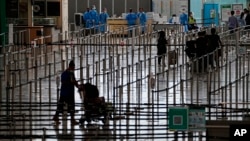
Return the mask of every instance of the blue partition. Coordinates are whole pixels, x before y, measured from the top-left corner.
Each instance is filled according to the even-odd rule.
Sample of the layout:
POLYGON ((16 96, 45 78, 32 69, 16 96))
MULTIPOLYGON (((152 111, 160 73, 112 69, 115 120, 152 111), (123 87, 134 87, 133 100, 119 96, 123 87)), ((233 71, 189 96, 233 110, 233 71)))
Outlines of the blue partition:
POLYGON ((210 3, 204 3, 203 14, 203 25, 206 26, 210 26, 211 24, 215 24, 217 27, 219 24, 219 6, 218 4, 210 3))

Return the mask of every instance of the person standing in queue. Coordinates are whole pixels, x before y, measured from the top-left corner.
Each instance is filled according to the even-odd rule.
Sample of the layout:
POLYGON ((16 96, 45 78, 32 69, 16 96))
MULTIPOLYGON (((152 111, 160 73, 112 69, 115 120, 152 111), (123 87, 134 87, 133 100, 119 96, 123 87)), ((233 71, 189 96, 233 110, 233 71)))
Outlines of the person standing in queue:
POLYGON ((85 35, 87 36, 89 34, 91 26, 91 16, 89 12, 89 8, 87 8, 83 15, 84 27, 86 28, 86 32, 85 35))
POLYGON ((90 11, 91 23, 92 33, 96 33, 99 28, 99 15, 96 9, 96 7, 97 6, 93 5, 91 10, 90 11))
POLYGON ((165 59, 166 51, 167 51, 166 47, 168 43, 167 39, 166 38, 166 33, 164 31, 160 31, 158 35, 159 35, 159 37, 157 41, 157 49, 158 61, 158 65, 161 66, 161 62, 163 62, 163 66, 167 65, 165 63, 165 59))
POLYGON ((206 55, 208 52, 208 39, 206 33, 206 31, 199 31, 198 34, 198 38, 196 40, 196 56, 198 59, 198 68, 200 73, 205 72, 207 69, 207 64, 208 66, 207 61, 208 57, 206 55))
POLYGON ((231 15, 228 19, 228 27, 230 31, 230 33, 234 33, 236 29, 238 26, 238 20, 235 16, 234 14, 236 13, 232 10, 231 13, 231 15))
POLYGON ((139 8, 139 12, 138 15, 139 21, 141 28, 141 33, 144 34, 146 29, 147 18, 146 14, 143 10, 143 8, 139 8))
POLYGON ((128 14, 127 14, 126 18, 128 25, 128 30, 129 34, 128 32, 129 35, 128 36, 132 37, 132 32, 133 26, 137 25, 136 24, 137 16, 133 11, 134 10, 130 9, 128 14))
POLYGON ((107 10, 105 7, 99 17, 99 20, 101 25, 100 26, 100 30, 102 33, 106 32, 107 26, 107 20, 109 17, 108 12, 107 14, 107 10))

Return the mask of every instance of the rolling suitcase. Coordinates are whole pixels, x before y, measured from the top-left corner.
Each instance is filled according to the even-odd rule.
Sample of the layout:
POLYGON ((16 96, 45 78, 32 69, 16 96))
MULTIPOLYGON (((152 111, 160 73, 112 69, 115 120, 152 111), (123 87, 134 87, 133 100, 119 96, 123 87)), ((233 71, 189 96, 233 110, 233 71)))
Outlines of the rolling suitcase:
POLYGON ((177 54, 176 50, 172 50, 168 52, 168 65, 175 65, 177 62, 177 54))

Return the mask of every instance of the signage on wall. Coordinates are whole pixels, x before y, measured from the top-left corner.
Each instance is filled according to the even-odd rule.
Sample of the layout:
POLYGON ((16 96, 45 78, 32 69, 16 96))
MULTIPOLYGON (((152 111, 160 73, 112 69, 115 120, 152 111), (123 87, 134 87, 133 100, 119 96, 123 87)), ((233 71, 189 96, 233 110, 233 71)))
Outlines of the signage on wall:
POLYGON ((206 124, 205 111, 205 107, 201 106, 191 106, 187 107, 170 107, 168 112, 169 122, 169 130, 186 131, 184 130, 193 131, 202 131, 206 130, 206 124))
POLYGON ((206 126, 205 111, 205 107, 189 107, 189 113, 188 118, 189 118, 188 122, 189 121, 188 125, 189 127, 188 129, 191 131, 201 131, 206 130, 205 124, 206 126))
POLYGON ((188 107, 171 107, 173 108, 169 108, 168 117, 169 115, 169 129, 172 130, 188 130, 188 107))
POLYGON ((221 5, 221 17, 222 21, 225 21, 223 22, 228 21, 228 19, 231 15, 231 11, 232 7, 231 4, 223 4, 225 5, 221 5))
POLYGON ((216 17, 216 13, 215 9, 211 9, 210 12, 210 18, 215 18, 216 17))
POLYGON ((241 13, 242 11, 243 13, 243 4, 232 4, 232 10, 235 11, 235 16, 239 17, 241 13))

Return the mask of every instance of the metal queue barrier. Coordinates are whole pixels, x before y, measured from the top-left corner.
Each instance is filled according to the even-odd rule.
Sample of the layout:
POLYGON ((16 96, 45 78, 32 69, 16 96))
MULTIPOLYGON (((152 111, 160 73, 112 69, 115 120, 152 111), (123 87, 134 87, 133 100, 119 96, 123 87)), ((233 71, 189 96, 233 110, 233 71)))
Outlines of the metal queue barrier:
MULTIPOLYGON (((22 135, 23 138, 37 138, 41 137, 45 138, 54 138, 46 127, 49 123, 45 120, 50 120, 56 107, 56 103, 59 96, 59 85, 56 81, 61 72, 66 68, 69 61, 74 58, 76 65, 76 69, 75 74, 80 83, 90 82, 97 85, 102 95, 115 106, 114 117, 120 119, 110 121, 110 124, 106 126, 109 130, 105 130, 105 133, 111 130, 112 134, 104 134, 106 138, 142 139, 146 138, 140 130, 146 132, 148 138, 174 138, 175 132, 168 131, 168 124, 167 111, 169 107, 176 106, 182 106, 188 104, 198 104, 207 106, 209 119, 215 119, 225 117, 232 119, 237 118, 241 119, 241 112, 233 113, 236 109, 243 108, 242 112, 247 112, 243 109, 249 108, 248 97, 249 67, 242 64, 249 64, 249 54, 236 54, 238 32, 241 35, 241 29, 233 35, 223 31, 220 35, 224 44, 223 50, 224 58, 220 61, 221 66, 216 70, 203 70, 203 73, 198 73, 190 70, 190 66, 195 66, 196 61, 190 61, 185 54, 185 41, 189 39, 193 39, 195 33, 186 34, 182 33, 170 34, 172 32, 165 28, 169 42, 167 50, 177 50, 178 60, 176 65, 158 66, 157 62, 156 47, 158 32, 152 31, 138 36, 134 33, 132 38, 126 37, 119 33, 126 29, 112 33, 98 34, 87 36, 82 36, 82 31, 74 31, 70 33, 61 33, 57 35, 60 42, 48 44, 43 44, 47 37, 36 39, 37 45, 29 48, 12 48, 11 51, 2 56, 6 56, 4 76, 1 76, 2 82, 1 87, 5 88, 1 95, 1 115, 7 118, 2 118, 1 121, 10 121, 9 128, 12 131, 7 134, 6 138, 22 135), (43 122, 44 129, 39 136, 36 136, 36 131, 42 131, 38 128, 34 128, 36 120, 43 122), (28 129, 29 133, 20 131, 22 129, 28 129), (155 82, 155 87, 150 85, 155 82), (43 114, 38 112, 43 110, 43 114), (16 121, 21 121, 17 125, 16 121)), ((76 105, 78 108, 82 106, 80 100, 76 100, 76 105)), ((77 134, 76 137, 85 138, 83 134, 77 134)), ((195 138, 200 136, 194 134, 191 138, 195 138)), ((89 135, 89 137, 97 137, 94 135, 89 135)), ((7 130, 1 129, 2 133, 7 130)), ((169 60, 165 58, 167 64, 169 60)), ((82 129, 74 129, 78 131, 82 129)), ((184 132, 183 135, 188 134, 184 132)))

